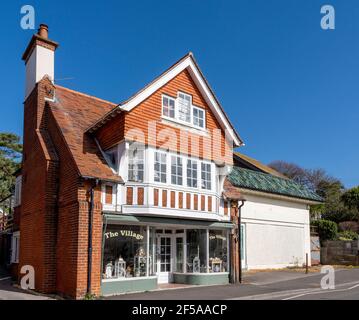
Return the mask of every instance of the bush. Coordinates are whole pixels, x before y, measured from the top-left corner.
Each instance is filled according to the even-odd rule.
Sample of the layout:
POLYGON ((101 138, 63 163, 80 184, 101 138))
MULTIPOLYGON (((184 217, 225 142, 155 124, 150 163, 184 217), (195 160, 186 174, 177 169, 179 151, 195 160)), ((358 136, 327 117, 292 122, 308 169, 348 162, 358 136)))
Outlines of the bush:
POLYGON ((332 221, 321 219, 322 220, 317 220, 312 222, 312 225, 317 226, 320 239, 321 242, 327 240, 335 240, 337 239, 338 231, 338 227, 336 223, 332 221))
POLYGON ((342 241, 349 241, 358 240, 359 238, 359 234, 353 231, 344 231, 339 233, 338 234, 338 239, 342 241))

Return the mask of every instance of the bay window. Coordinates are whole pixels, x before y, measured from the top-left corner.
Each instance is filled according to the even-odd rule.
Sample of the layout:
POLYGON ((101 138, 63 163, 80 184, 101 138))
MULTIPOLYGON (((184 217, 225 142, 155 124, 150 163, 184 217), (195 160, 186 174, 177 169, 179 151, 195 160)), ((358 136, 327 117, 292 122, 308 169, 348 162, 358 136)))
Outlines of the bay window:
POLYGON ((182 177, 182 158, 177 156, 171 156, 171 183, 177 185, 181 185, 183 184, 182 177))
POLYGON ((224 230, 210 230, 209 233, 209 272, 226 272, 229 270, 228 259, 228 232, 224 230))
POLYGON ((187 185, 188 187, 197 188, 197 161, 188 159, 187 162, 187 185))
POLYGON ((140 147, 135 145, 135 143, 129 147, 129 155, 128 162, 129 160, 128 169, 128 180, 130 181, 143 182, 144 176, 144 149, 140 147))
POLYGON ((166 183, 167 165, 166 164, 167 158, 165 153, 157 152, 155 152, 154 172, 154 179, 157 183, 158 182, 166 183))
POLYGON ((204 189, 210 190, 211 188, 211 164, 202 162, 201 165, 201 188, 204 189))

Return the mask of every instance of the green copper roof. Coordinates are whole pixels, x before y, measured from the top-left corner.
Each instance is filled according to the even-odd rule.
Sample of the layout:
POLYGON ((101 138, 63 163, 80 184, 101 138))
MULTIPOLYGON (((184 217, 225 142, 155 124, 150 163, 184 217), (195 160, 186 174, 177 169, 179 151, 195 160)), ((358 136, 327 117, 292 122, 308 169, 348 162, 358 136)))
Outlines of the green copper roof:
POLYGON ((235 186, 241 188, 248 189, 270 193, 278 194, 287 196, 315 201, 322 201, 321 197, 300 184, 288 179, 277 177, 272 175, 238 167, 234 167, 228 177, 229 181, 235 186))

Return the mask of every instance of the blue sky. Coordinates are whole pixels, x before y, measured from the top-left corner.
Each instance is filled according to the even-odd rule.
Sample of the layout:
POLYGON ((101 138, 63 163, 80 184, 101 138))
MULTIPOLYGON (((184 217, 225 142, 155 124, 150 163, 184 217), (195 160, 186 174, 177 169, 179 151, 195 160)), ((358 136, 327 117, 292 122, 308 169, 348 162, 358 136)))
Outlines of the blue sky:
POLYGON ((359 184, 359 150, 358 146, 359 100, 359 26, 357 19, 359 12, 359 2, 355 0, 336 1, 332 0, 273 0, 201 1, 197 0, 165 1, 60 1, 11 1, 3 2, 0 12, 0 34, 2 39, 0 85, 2 94, 0 131, 11 131, 21 135, 23 122, 24 68, 21 56, 34 31, 20 29, 20 7, 29 3, 36 8, 36 25, 43 22, 49 24, 50 38, 61 43, 56 55, 55 77, 58 84, 116 102, 124 100, 151 80, 189 51, 193 52, 201 68, 229 116, 246 144, 241 151, 266 163, 278 159, 294 162, 306 168, 324 168, 332 175, 341 179, 348 188, 359 184), (320 7, 325 4, 334 5, 336 12, 336 30, 325 31, 320 28, 320 7))

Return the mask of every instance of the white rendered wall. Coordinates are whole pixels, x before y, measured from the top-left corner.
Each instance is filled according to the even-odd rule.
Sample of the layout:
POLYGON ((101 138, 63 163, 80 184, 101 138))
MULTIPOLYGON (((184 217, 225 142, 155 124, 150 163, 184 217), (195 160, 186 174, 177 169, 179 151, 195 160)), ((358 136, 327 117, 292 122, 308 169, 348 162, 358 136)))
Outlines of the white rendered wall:
POLYGON ((260 196, 245 195, 246 201, 242 210, 242 222, 245 226, 245 256, 244 267, 250 269, 283 268, 289 266, 298 265, 302 266, 306 260, 306 253, 308 253, 310 266, 310 240, 309 211, 306 204, 298 203, 289 201, 272 199, 260 196))
POLYGON ((37 45, 34 49, 30 57, 27 62, 26 67, 25 98, 31 93, 37 82, 41 80, 47 74, 51 80, 54 81, 54 51, 37 45))

